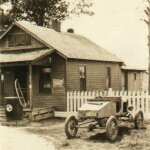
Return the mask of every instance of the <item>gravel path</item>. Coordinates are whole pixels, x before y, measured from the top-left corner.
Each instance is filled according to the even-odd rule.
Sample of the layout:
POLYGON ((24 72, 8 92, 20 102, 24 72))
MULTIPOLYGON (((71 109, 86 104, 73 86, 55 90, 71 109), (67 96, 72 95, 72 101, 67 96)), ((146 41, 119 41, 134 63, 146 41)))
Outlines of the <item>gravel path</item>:
POLYGON ((14 127, 10 127, 0 126, 0 150, 55 150, 55 148, 52 142, 51 141, 47 141, 41 137, 40 136, 25 132, 20 128, 20 129, 14 127))

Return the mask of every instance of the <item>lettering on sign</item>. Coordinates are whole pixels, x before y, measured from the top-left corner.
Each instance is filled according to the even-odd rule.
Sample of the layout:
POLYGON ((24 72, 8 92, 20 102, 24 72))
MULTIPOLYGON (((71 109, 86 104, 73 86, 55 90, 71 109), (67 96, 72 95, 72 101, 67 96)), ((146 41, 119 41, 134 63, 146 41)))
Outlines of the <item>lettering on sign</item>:
POLYGON ((16 34, 12 35, 9 35, 8 38, 8 46, 11 47, 18 46, 22 46, 31 45, 31 37, 27 34, 16 34))

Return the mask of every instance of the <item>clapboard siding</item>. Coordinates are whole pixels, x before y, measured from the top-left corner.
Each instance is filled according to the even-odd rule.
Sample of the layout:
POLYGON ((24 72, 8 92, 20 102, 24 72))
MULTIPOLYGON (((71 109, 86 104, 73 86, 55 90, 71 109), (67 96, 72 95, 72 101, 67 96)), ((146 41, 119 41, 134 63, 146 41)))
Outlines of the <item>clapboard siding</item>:
MULTIPOLYGON (((31 45, 23 46, 9 47, 8 44, 8 34, 6 34, 6 36, 0 40, 0 51, 9 50, 13 50, 28 49, 41 48, 45 48, 45 46, 41 43, 32 37, 31 38, 31 45)), ((15 27, 10 30, 12 31, 9 31, 9 34, 17 34, 22 33, 20 34, 25 34, 25 32, 17 27, 15 27)))
POLYGON ((64 85, 61 87, 53 87, 53 82, 52 81, 52 87, 52 92, 50 93, 45 94, 39 93, 39 66, 33 66, 33 100, 33 107, 51 106, 58 110, 65 110, 66 106, 65 95, 65 80, 66 82, 65 75, 65 63, 66 65, 65 59, 64 59, 55 53, 51 55, 52 60, 51 64, 48 65, 51 66, 51 72, 52 72, 51 76, 52 80, 53 81, 53 79, 64 79, 64 85))
POLYGON ((92 61, 74 60, 69 60, 67 63, 67 89, 70 90, 80 90, 79 73, 79 66, 81 65, 85 65, 86 67, 86 75, 87 79, 86 82, 87 90, 99 90, 106 89, 106 81, 107 67, 110 67, 111 69, 111 78, 112 88, 116 90, 120 90, 121 88, 121 70, 120 65, 119 63, 115 63, 92 61))
POLYGON ((133 91, 142 90, 142 73, 140 72, 136 72, 136 81, 134 78, 134 72, 128 72, 128 90, 133 91))

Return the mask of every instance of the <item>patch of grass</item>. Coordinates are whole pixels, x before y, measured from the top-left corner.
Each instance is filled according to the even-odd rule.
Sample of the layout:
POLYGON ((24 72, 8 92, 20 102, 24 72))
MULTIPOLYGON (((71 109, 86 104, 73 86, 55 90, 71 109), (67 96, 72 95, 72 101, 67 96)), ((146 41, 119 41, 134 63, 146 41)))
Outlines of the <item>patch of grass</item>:
POLYGON ((114 142, 108 142, 108 141, 105 135, 105 132, 101 132, 100 130, 95 130, 92 132, 90 132, 86 129, 79 129, 78 133, 77 134, 77 138, 71 139, 72 140, 67 139, 67 138, 64 132, 64 120, 58 119, 49 119, 51 120, 43 121, 41 126, 31 127, 25 128, 26 132, 33 133, 39 135, 44 138, 47 138, 47 140, 51 140, 54 144, 57 150, 93 150, 98 149, 109 150, 107 149, 116 150, 150 150, 150 121, 145 122, 146 128, 145 128, 141 130, 136 130, 133 128, 126 126, 120 127, 119 130, 118 139, 114 142))

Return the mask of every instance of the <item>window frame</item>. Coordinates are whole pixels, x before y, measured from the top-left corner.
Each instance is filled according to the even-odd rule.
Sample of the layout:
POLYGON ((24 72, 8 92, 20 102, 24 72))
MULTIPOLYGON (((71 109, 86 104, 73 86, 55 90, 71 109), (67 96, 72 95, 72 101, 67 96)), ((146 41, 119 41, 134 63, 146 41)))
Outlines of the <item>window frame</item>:
POLYGON ((15 34, 9 34, 8 37, 8 47, 16 47, 27 46, 31 46, 32 44, 31 40, 31 36, 25 33, 17 33, 15 34), (22 36, 23 37, 24 35, 24 40, 20 41, 17 43, 17 41, 14 45, 12 41, 13 38, 20 39, 22 39, 18 36, 22 36), (22 42, 26 39, 27 39, 25 43, 22 42))
POLYGON ((112 88, 112 68, 111 67, 107 67, 106 70, 106 89, 112 88))
POLYGON ((134 81, 138 80, 137 79, 137 74, 138 73, 134 72, 134 81))
POLYGON ((85 65, 79 65, 79 81, 80 91, 86 91, 87 89, 87 66, 85 65), (81 76, 80 72, 81 74, 80 69, 82 67, 84 67, 84 75, 82 76, 85 76, 81 78, 81 76))
MULTIPOLYGON (((42 94, 51 94, 52 92, 52 76, 51 67, 49 66, 43 66, 39 68, 39 78, 38 83, 39 81, 38 85, 39 83, 39 93, 42 94), (42 72, 42 69, 46 68, 45 69, 47 68, 51 70, 50 71, 49 73, 45 73, 45 74, 49 74, 49 79, 47 79, 47 81, 46 80, 42 82, 41 82, 43 79, 43 74, 41 77, 42 72), (47 82, 49 84, 50 84, 50 88, 47 88, 47 91, 45 87, 45 91, 43 86, 42 88, 42 84, 46 84, 44 83, 47 82)), ((47 78, 46 76, 45 78, 47 78)))

